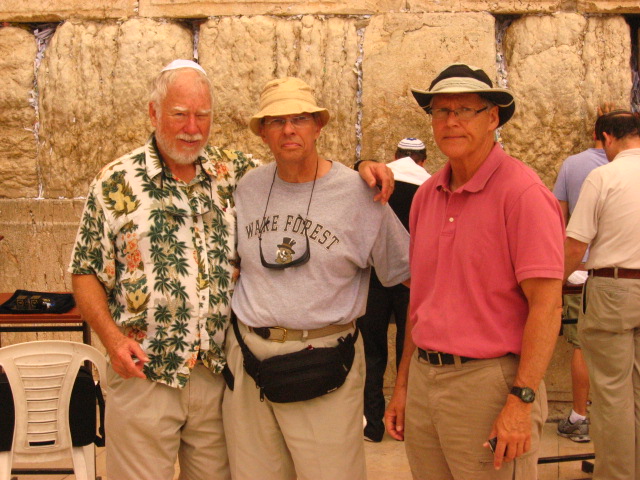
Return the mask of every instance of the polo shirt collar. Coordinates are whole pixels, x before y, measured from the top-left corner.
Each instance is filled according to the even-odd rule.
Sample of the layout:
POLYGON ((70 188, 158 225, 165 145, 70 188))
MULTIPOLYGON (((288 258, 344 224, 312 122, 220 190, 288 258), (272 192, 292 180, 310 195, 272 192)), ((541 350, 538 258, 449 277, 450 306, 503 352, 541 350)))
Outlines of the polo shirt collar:
MULTIPOLYGON (((496 142, 485 160, 470 180, 460 188, 460 192, 465 191, 474 193, 483 190, 489 180, 505 158, 506 154, 500 145, 496 142)), ((436 186, 437 189, 442 190, 449 191, 449 187, 452 170, 450 162, 447 162, 444 167, 443 172, 436 186)))

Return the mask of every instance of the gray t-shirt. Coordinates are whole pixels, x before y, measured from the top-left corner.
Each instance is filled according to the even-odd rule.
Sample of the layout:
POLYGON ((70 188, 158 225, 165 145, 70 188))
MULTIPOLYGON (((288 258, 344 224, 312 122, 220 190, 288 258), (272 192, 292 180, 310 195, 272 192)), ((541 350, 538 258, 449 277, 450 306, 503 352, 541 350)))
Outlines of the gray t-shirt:
POLYGON ((388 205, 373 201, 374 192, 361 180, 356 172, 337 162, 332 162, 331 170, 316 181, 308 215, 307 210, 313 182, 287 183, 276 175, 268 205, 267 200, 276 165, 272 163, 250 171, 239 183, 234 195, 237 215, 237 249, 241 260, 240 275, 232 300, 233 310, 241 321, 252 327, 277 326, 299 329, 316 329, 332 324, 345 324, 364 314, 371 266, 375 267, 382 284, 389 286, 403 282, 410 277, 408 259, 409 235, 388 205), (261 250, 266 262, 274 264, 299 259, 306 251, 305 229, 309 239, 310 257, 308 263, 279 270, 263 267, 260 257, 261 250), (259 244, 258 233, 263 223, 263 213, 267 222, 262 234, 262 249, 259 244))

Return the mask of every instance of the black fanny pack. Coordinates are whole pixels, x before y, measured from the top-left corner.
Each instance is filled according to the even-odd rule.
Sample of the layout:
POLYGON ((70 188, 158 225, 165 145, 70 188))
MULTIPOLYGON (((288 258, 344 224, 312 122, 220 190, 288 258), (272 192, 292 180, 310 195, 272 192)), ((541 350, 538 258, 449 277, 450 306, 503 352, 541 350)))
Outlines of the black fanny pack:
POLYGON ((330 393, 343 385, 352 366, 355 354, 354 346, 358 335, 357 327, 354 333, 338 339, 338 346, 315 348, 310 346, 302 350, 288 354, 279 355, 260 361, 256 358, 242 339, 235 315, 232 315, 232 323, 235 334, 243 354, 243 362, 245 370, 254 380, 260 391, 261 401, 265 397, 270 401, 276 403, 288 403, 309 400, 330 393))

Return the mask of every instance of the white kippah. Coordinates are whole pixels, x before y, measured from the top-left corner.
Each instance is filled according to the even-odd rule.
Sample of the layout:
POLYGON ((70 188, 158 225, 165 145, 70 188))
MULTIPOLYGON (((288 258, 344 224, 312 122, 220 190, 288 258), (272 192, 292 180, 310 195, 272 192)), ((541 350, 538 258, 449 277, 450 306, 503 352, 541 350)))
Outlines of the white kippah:
POLYGON ((205 75, 207 74, 203 67, 194 61, 181 59, 178 59, 173 61, 167 65, 162 69, 162 72, 183 68, 191 68, 197 70, 201 72, 205 75))
POLYGON ((406 150, 421 150, 425 149, 425 145, 421 140, 414 138, 408 137, 410 138, 405 138, 400 141, 397 147, 398 148, 406 150))

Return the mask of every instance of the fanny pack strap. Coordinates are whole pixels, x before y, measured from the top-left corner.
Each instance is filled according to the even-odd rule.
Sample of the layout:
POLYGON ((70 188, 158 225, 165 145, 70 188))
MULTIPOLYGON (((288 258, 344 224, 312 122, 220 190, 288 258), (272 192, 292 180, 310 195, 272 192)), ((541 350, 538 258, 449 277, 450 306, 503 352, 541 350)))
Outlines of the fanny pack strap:
MULTIPOLYGON (((258 360, 245 343, 239 330, 237 317, 232 310, 231 319, 234 332, 239 345, 243 354, 243 364, 246 371, 254 380, 257 386, 261 386, 259 371, 262 362, 258 360)), ((354 333, 338 339, 338 344, 335 348, 339 351, 343 358, 346 366, 350 369, 354 360, 355 352, 352 347, 355 343, 358 336, 359 330, 356 324, 354 333)))
POLYGON ((247 372, 259 386, 259 372, 260 362, 251 351, 245 343, 239 330, 237 317, 232 310, 231 321, 235 335, 243 355, 243 364, 247 372))

